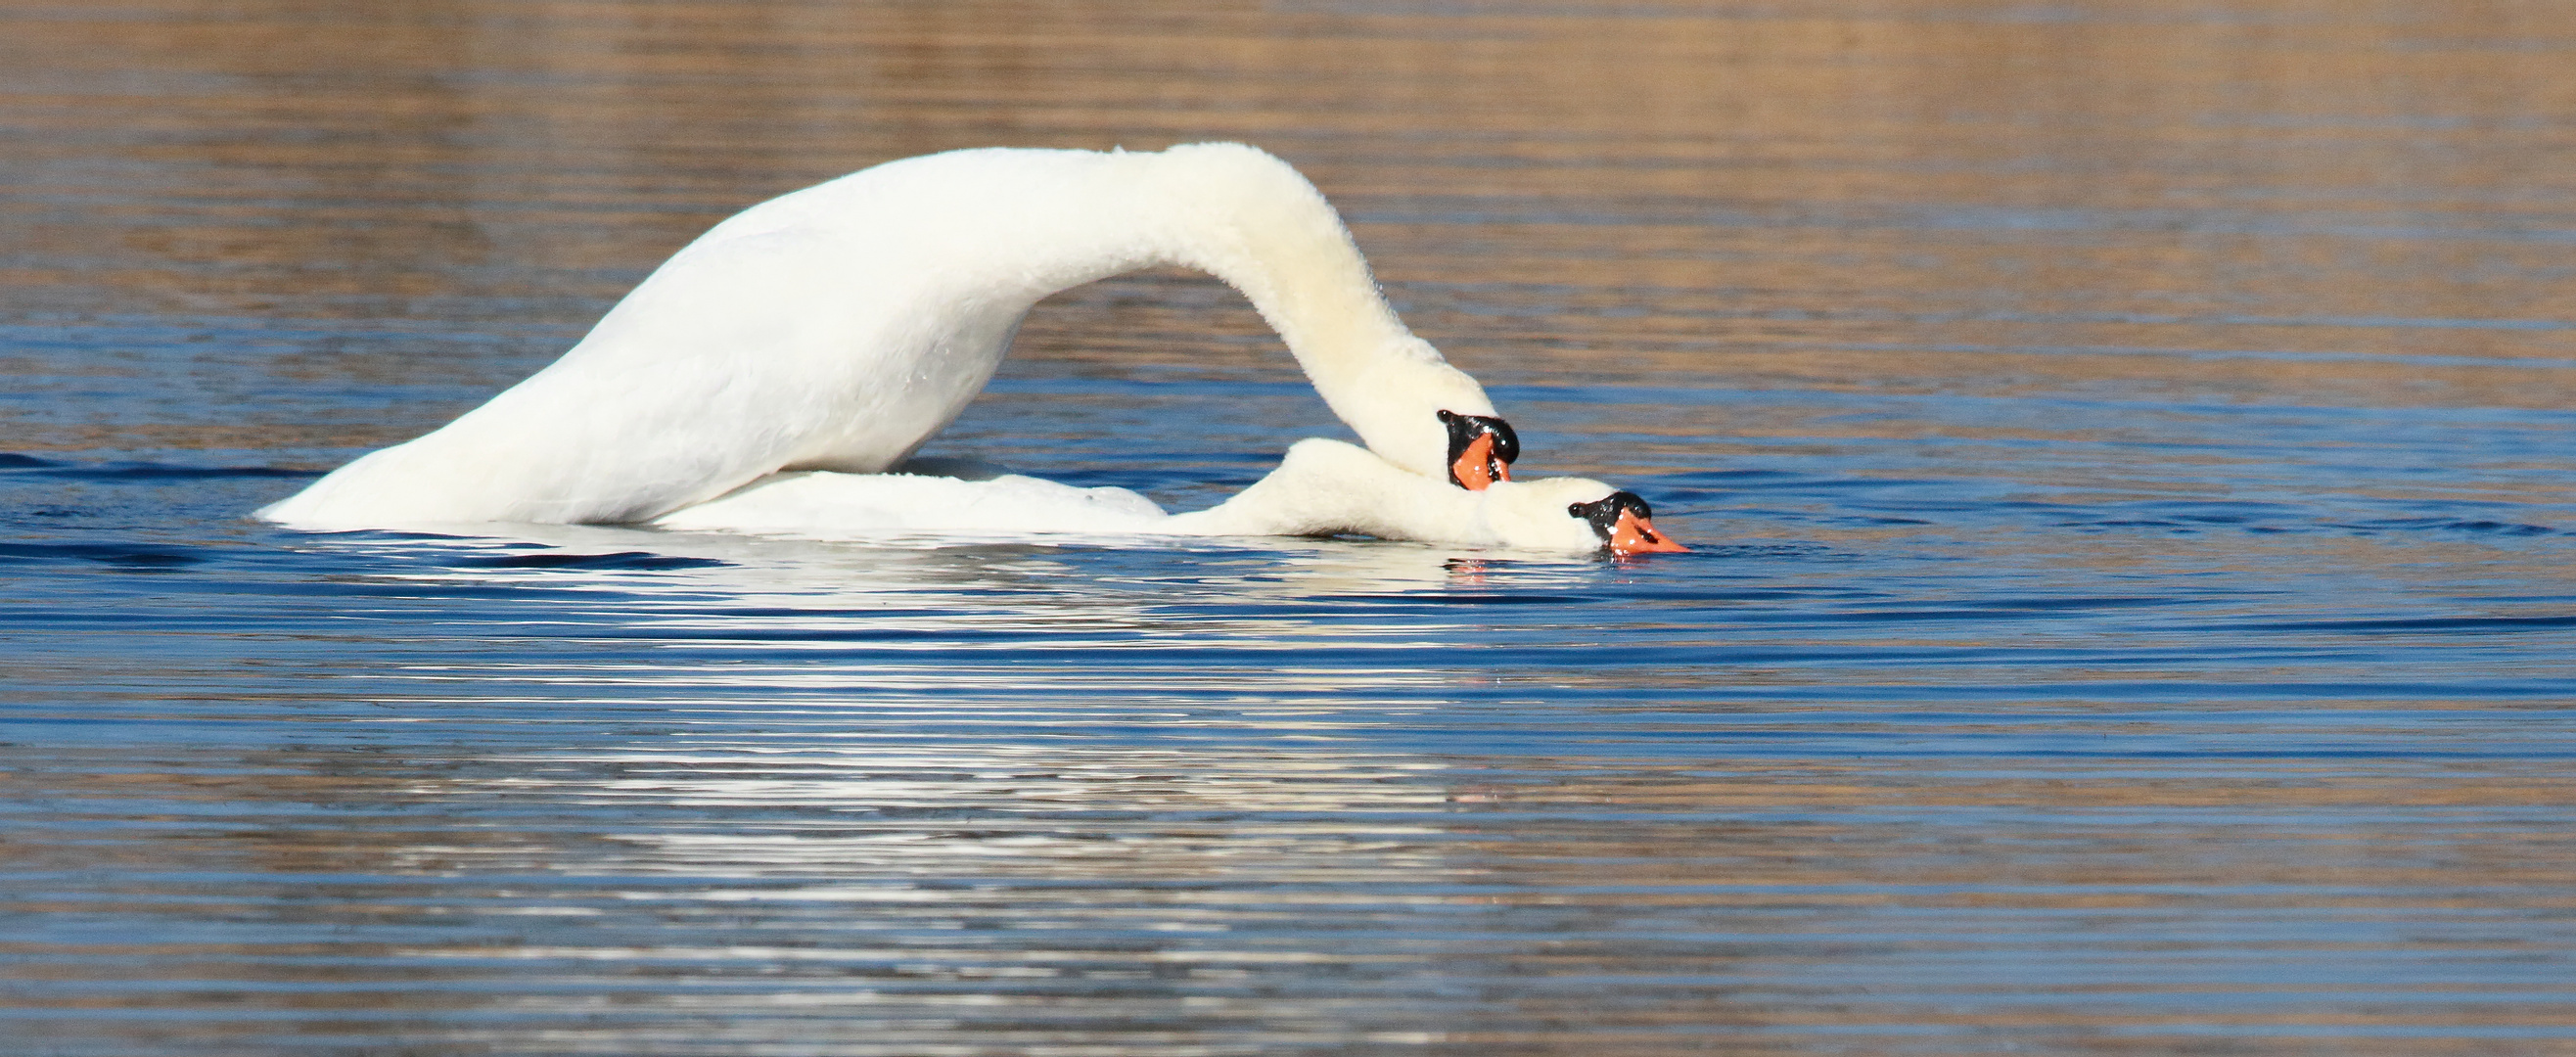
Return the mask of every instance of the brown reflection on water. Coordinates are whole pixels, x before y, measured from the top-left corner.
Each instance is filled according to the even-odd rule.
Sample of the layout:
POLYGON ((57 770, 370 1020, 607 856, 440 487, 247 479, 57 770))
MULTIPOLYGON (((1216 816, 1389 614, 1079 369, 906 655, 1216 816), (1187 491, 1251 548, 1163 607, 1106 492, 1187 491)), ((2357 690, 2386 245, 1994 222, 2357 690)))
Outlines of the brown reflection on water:
MULTIPOLYGON (((2576 193, 2576 14, 2545 0, 2369 7, 2136 0, 2055 5, 1833 0, 1768 4, 1040 4, 144 3, 18 9, 0 46, 0 112, 13 126, 0 228, 0 314, 65 324, 138 309, 271 318, 498 318, 554 325, 493 363, 306 355, 278 370, 397 380, 466 375, 494 388, 548 358, 650 265, 709 223, 750 201, 892 157, 984 143, 1142 148, 1208 138, 1248 138, 1300 162, 1351 215, 1381 274, 1424 330, 1470 367, 1507 379, 1720 374, 1748 385, 1886 386, 2003 393, 2095 383, 2259 399, 2557 407, 2576 401, 2576 276, 2566 263, 2576 193)), ((1111 342, 1129 357, 1156 354, 1092 323, 1041 310, 1024 356, 1111 342)), ((445 419, 453 398, 352 428, 351 445, 389 442, 445 419)), ((1192 308, 1175 333, 1246 329, 1192 308)), ((114 439, 42 433, 21 447, 76 447, 114 439)), ((6 369, 37 381, 68 366, 18 358, 6 369)), ((204 446, 242 446, 240 435, 210 426, 204 446)))

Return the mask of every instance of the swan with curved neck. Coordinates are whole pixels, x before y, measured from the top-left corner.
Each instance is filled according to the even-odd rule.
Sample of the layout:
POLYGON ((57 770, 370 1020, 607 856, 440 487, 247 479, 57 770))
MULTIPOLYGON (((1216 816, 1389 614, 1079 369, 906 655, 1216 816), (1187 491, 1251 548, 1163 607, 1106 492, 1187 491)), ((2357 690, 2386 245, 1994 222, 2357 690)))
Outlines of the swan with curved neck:
POLYGON ((1080 488, 1014 475, 981 482, 903 474, 783 473, 718 499, 656 519, 656 527, 687 531, 725 531, 841 539, 925 532, 1030 534, 1224 536, 1327 536, 1353 534, 1389 539, 1569 553, 1607 551, 1621 555, 1686 550, 1655 529, 1645 500, 1601 482, 1577 478, 1502 481, 1472 493, 1400 468, 1364 449, 1333 440, 1307 439, 1292 445, 1278 469, 1212 509, 1168 516, 1144 496, 1119 488, 1080 488))
POLYGON ((995 148, 952 152, 888 163, 756 205, 719 224, 664 263, 555 363, 432 434, 360 457, 259 516, 309 528, 361 528, 425 522, 637 523, 711 499, 780 470, 880 471, 895 466, 956 417, 992 377, 1026 311, 1053 292, 1148 266, 1175 265, 1209 272, 1241 291, 1283 339, 1328 406, 1375 452, 1399 468, 1473 490, 1505 479, 1518 443, 1477 384, 1404 326, 1378 291, 1345 227, 1314 187, 1284 162, 1243 144, 1197 144, 1149 154, 995 148))

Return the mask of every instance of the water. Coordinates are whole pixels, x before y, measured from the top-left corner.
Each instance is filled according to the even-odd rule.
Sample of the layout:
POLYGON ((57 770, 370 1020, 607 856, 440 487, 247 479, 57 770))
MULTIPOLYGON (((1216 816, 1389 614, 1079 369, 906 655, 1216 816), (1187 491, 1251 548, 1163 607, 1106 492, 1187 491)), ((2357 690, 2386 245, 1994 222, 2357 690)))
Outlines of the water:
MULTIPOLYGON (((2575 14, 2561 4, 1783 2, 1762 4, 768 5, 425 2, 393 7, 145 0, 0 14, 0 453, 0 1003, 12 1051, 36 1054, 2523 1054, 2576 1052, 2576 488, 2575 14), (358 452, 417 435, 547 361, 664 254, 739 205, 878 160, 968 144, 1155 145, 1250 138, 1298 162, 1342 205, 1408 321, 1486 381, 1529 445, 1524 472, 1591 474, 1641 492, 1693 552, 1620 563, 1351 541, 853 547, 579 528, 483 540, 281 533, 242 516, 358 452)), ((1000 382, 933 450, 1197 507, 1259 476, 1293 438, 1339 432, 1245 305, 1208 280, 1156 273, 1075 291, 1040 306, 1000 382)))

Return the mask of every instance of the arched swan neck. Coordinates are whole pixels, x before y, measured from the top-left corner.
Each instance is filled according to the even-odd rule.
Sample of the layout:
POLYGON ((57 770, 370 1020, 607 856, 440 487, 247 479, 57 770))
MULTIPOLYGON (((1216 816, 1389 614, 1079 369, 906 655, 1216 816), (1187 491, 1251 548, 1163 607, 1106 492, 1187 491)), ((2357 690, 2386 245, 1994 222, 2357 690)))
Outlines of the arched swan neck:
POLYGON ((954 300, 1014 300, 1017 312, 1058 291, 1144 267, 1166 264, 1208 272, 1243 293, 1285 343, 1328 406, 1372 449, 1410 472, 1445 476, 1446 437, 1436 411, 1489 415, 1494 411, 1478 385, 1405 327, 1383 297, 1350 234, 1322 194, 1288 163, 1248 145, 1208 142, 1149 153, 998 150, 941 155, 888 166, 925 185, 924 197, 962 194, 977 204, 967 221, 976 238, 946 237, 961 255, 948 272, 960 282, 954 300), (993 262, 1015 256, 1018 265, 996 271, 993 262))
POLYGON ((1159 235, 1156 257, 1211 273, 1243 293, 1284 341, 1325 402, 1374 450, 1412 472, 1440 477, 1445 444, 1436 412, 1444 409, 1466 414, 1494 413, 1480 387, 1407 329, 1386 301, 1342 220, 1317 189, 1287 163, 1249 146, 1219 143, 1178 146, 1156 155, 1131 156, 1150 166, 1151 176, 1137 185, 1157 222, 1148 227, 1159 235))
POLYGON ((1157 157, 1160 171, 1145 190, 1165 204, 1174 223, 1165 228, 1165 250, 1175 263, 1209 272, 1244 294, 1320 385, 1345 382, 1378 350, 1414 345, 1413 338, 1380 293, 1363 258, 1335 210, 1305 178, 1284 162, 1255 148, 1234 144, 1199 144, 1172 148, 1157 157))

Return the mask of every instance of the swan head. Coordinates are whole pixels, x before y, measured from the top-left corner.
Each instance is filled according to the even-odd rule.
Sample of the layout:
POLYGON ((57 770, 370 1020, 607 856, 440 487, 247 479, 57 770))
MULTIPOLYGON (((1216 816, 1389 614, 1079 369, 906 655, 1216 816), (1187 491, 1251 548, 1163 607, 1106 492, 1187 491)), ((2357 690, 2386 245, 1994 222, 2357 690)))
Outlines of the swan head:
POLYGON ((1554 478, 1520 482, 1498 481, 1484 491, 1485 521, 1492 533, 1507 545, 1551 550, 1607 550, 1619 556, 1688 550, 1652 527, 1650 506, 1641 497, 1600 482, 1578 478, 1554 478))
POLYGON ((1509 468, 1521 451, 1517 436, 1473 378, 1446 363, 1429 344, 1407 334, 1369 355, 1369 366, 1347 384, 1325 373, 1310 372, 1328 403, 1378 456, 1408 471, 1470 491, 1480 491, 1495 482, 1509 480, 1509 468))
POLYGON ((1509 480, 1509 467, 1518 457, 1520 448, 1516 433, 1504 419, 1496 415, 1464 414, 1443 408, 1434 413, 1446 430, 1448 438, 1448 479, 1450 483, 1471 491, 1481 491, 1495 483, 1509 480))

